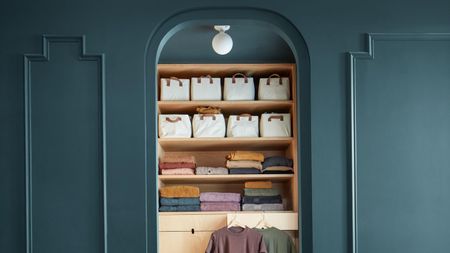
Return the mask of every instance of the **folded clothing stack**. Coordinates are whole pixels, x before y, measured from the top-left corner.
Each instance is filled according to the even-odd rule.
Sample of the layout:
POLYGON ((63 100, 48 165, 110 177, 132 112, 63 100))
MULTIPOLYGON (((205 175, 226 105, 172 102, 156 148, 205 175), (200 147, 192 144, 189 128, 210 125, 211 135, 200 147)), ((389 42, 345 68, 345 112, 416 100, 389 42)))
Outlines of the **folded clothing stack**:
POLYGON ((195 172, 196 172, 197 175, 224 175, 228 174, 228 169, 223 167, 210 167, 200 166, 202 167, 197 167, 195 172))
POLYGON ((265 159, 262 165, 263 167, 262 172, 266 174, 292 174, 293 172, 293 160, 285 157, 279 156, 275 156, 266 158, 265 159))
POLYGON ((169 186, 165 187, 160 187, 160 205, 159 212, 168 212, 191 211, 200 211, 200 202, 199 198, 200 194, 200 191, 198 187, 188 186, 169 186))
POLYGON ((194 175, 196 165, 195 156, 179 155, 173 154, 169 154, 163 156, 159 161, 159 169, 161 175, 194 175))
POLYGON ((272 183, 269 181, 248 181, 250 182, 245 182, 244 195, 242 202, 242 211, 280 211, 284 210, 281 196, 279 190, 272 188, 272 183))
POLYGON ((240 211, 240 207, 241 195, 238 193, 234 193, 212 192, 205 192, 200 194, 200 201, 201 211, 240 211))
POLYGON ((229 174, 260 174, 263 168, 261 162, 265 161, 264 160, 264 155, 258 152, 240 151, 236 151, 226 156, 227 159, 226 166, 229 170, 229 174))

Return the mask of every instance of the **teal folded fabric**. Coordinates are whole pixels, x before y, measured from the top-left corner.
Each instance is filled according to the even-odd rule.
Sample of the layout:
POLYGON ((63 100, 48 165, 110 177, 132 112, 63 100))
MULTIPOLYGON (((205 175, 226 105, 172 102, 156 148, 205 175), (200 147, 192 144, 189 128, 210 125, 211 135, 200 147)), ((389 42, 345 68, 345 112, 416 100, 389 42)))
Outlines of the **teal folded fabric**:
POLYGON ((178 206, 160 206, 159 211, 162 212, 181 212, 196 211, 200 211, 200 205, 183 205, 185 206, 180 205, 178 206))
POLYGON ((166 206, 175 206, 179 205, 184 206, 195 205, 199 205, 200 203, 199 198, 160 198, 160 204, 166 206))
POLYGON ((280 193, 278 189, 251 189, 245 188, 244 191, 244 195, 247 196, 275 196, 280 195, 280 193))

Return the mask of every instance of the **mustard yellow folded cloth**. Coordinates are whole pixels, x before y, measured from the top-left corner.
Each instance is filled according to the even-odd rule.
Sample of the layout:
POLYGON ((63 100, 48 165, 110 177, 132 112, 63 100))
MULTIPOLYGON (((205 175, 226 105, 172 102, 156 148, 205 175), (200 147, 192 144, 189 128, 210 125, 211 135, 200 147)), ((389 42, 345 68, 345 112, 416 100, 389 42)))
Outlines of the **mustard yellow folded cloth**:
POLYGON ((226 163, 226 167, 230 169, 237 168, 255 168, 261 170, 262 170, 262 166, 261 162, 256 161, 246 160, 233 161, 227 160, 226 163))
POLYGON ((191 163, 195 164, 196 162, 195 158, 196 157, 187 155, 179 154, 167 154, 165 155, 159 159, 160 163, 191 163))
POLYGON ((244 186, 248 189, 271 189, 272 187, 272 182, 270 181, 247 181, 244 186))
POLYGON ((271 167, 264 168, 263 171, 293 171, 293 168, 292 167, 284 166, 269 166, 271 167))
POLYGON ((263 162, 264 160, 264 153, 245 151, 236 151, 231 153, 225 157, 229 160, 237 161, 242 160, 249 160, 263 162))
POLYGON ((200 193, 200 191, 198 187, 189 186, 185 186, 179 185, 181 186, 173 186, 161 187, 159 191, 160 191, 160 196, 166 198, 192 198, 199 197, 200 193))

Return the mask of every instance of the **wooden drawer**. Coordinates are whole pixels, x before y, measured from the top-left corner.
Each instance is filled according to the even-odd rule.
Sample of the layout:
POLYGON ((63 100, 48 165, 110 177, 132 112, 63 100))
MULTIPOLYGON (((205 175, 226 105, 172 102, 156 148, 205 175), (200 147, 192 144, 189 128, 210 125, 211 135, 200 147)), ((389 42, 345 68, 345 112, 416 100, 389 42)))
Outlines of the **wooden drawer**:
POLYGON ((159 232, 159 253, 172 253, 176 252, 191 253, 199 253, 204 252, 207 246, 212 232, 196 232, 193 234, 190 232, 159 232))
POLYGON ((227 214, 227 220, 232 221, 230 220, 236 219, 239 223, 247 226, 252 228, 256 226, 264 217, 265 221, 271 226, 276 227, 281 230, 291 230, 293 231, 298 230, 298 212, 263 212, 265 213, 259 212, 240 212, 238 213, 231 213, 227 214))
POLYGON ((214 231, 226 226, 227 215, 225 213, 211 214, 159 214, 159 232, 189 232, 193 229, 196 231, 214 231))

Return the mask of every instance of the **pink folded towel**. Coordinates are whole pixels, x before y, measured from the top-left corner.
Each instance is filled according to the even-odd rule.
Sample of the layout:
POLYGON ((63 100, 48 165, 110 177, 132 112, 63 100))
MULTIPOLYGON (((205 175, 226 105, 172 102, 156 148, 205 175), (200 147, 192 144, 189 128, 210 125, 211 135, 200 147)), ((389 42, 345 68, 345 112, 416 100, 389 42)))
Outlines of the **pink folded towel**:
POLYGON ((241 194, 239 193, 233 193, 215 192, 204 192, 200 194, 200 201, 203 202, 235 202, 239 203, 241 199, 241 194))
POLYGON ((194 169, 188 168, 178 168, 176 169, 162 169, 161 171, 161 175, 194 175, 194 169))
POLYGON ((202 202, 200 206, 202 212, 203 211, 240 211, 240 203, 236 202, 202 202))

